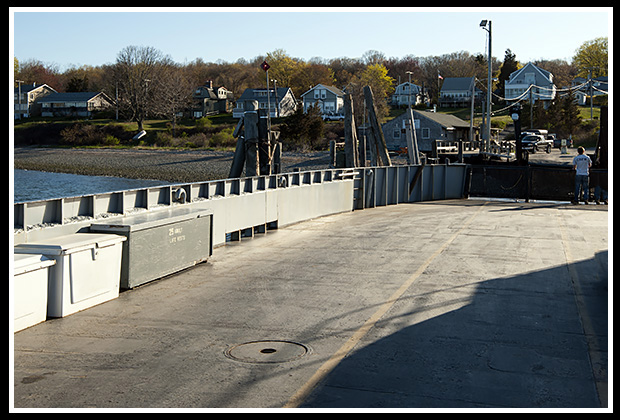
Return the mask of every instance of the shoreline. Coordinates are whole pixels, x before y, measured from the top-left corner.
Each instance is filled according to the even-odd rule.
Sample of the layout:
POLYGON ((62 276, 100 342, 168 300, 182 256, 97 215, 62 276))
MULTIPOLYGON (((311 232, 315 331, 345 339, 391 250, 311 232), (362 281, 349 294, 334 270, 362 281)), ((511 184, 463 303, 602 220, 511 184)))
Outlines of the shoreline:
MULTIPOLYGON (((96 176, 108 176, 135 179, 154 180, 174 183, 210 181, 228 178, 235 151, 195 149, 172 150, 166 149, 67 148, 41 147, 29 147, 17 147, 13 149, 13 168, 36 171, 96 176)), ((317 152, 283 152, 281 173, 294 172, 298 167, 300 171, 329 169, 329 151, 317 152)), ((562 155, 558 149, 553 149, 551 154, 539 153, 530 155, 530 162, 570 166, 577 149, 570 149, 568 154, 562 155)), ((406 164, 406 157, 393 156, 392 160, 395 165, 406 164)))
MULTIPOLYGON (((234 151, 202 150, 170 150, 136 149, 92 148, 87 149, 69 148, 16 147, 13 151, 13 169, 35 170, 44 172, 67 173, 82 175, 119 177, 123 178, 157 180, 168 182, 200 182, 228 178, 234 151)), ((284 173, 298 168, 302 170, 327 169, 329 165, 329 152, 322 152, 296 153, 284 153, 282 157, 282 168, 284 173)))

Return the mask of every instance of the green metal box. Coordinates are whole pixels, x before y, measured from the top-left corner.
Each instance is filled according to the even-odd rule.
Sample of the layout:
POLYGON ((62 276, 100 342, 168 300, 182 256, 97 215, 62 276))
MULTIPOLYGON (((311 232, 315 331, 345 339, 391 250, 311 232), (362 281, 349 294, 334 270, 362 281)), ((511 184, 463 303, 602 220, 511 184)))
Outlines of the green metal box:
POLYGON ((112 233, 125 236, 127 240, 123 243, 120 285, 120 289, 130 289, 148 282, 190 267, 200 262, 206 261, 212 254, 212 230, 213 216, 210 210, 193 210, 188 207, 175 208, 151 211, 124 217, 108 224, 93 224, 89 227, 91 232, 112 233))

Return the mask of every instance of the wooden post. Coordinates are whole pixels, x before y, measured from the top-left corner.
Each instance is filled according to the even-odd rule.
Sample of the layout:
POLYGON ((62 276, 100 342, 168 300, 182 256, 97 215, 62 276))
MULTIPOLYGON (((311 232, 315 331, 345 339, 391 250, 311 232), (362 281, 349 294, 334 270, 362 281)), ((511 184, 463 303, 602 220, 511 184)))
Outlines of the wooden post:
POLYGON ((237 140, 236 148, 231 167, 229 174, 229 178, 237 178, 241 177, 241 176, 245 162, 245 142, 243 136, 239 136, 237 140))
POLYGON ((419 151, 417 141, 417 136, 416 136, 414 119, 413 110, 409 107, 408 114, 409 119, 406 122, 406 136, 408 152, 409 163, 415 165, 420 164, 419 151))
POLYGON ((357 148, 357 135, 355 127, 354 110, 351 94, 344 94, 344 111, 345 115, 344 124, 345 146, 345 167, 358 167, 357 148))
POLYGON ((364 94, 369 115, 369 119, 374 137, 377 151, 377 155, 379 159, 379 163, 384 166, 391 166, 391 162, 383 133, 377 118, 376 108, 374 104, 374 97, 370 86, 364 86, 364 94))
POLYGON ((281 171, 281 161, 282 147, 282 143, 278 141, 276 141, 276 142, 272 156, 272 169, 271 173, 274 174, 279 174, 281 171))
POLYGON ((245 150, 244 137, 240 134, 243 127, 244 120, 243 115, 239 120, 237 125, 233 133, 233 137, 237 138, 237 142, 234 157, 233 155, 233 160, 229 174, 229 178, 238 178, 241 176, 245 162, 245 150))
POLYGON ((258 124, 258 142, 259 164, 259 175, 269 175, 271 171, 271 151, 269 127, 267 115, 267 111, 261 108, 258 112, 259 119, 258 124))
POLYGON ((379 166, 377 151, 376 141, 373 132, 373 130, 368 130, 367 128, 366 133, 366 137, 368 141, 368 150, 370 154, 370 165, 373 166, 379 166))
POLYGON ((336 141, 334 140, 330 140, 329 147, 329 168, 335 168, 336 166, 336 141))
POLYGON ((367 166, 366 165, 366 132, 365 134, 366 129, 364 127, 364 131, 363 135, 359 136, 358 137, 358 143, 359 145, 358 150, 358 166, 363 167, 367 166))
POLYGON ((245 177, 249 177, 256 176, 260 173, 258 147, 259 136, 258 129, 258 111, 249 111, 244 113, 245 141, 246 157, 245 161, 246 165, 245 177))

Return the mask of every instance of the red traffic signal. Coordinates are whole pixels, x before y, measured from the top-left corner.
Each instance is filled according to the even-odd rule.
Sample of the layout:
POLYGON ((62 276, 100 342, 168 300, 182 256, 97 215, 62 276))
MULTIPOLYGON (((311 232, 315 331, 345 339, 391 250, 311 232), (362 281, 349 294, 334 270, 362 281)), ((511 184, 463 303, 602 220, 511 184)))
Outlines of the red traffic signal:
POLYGON ((263 61, 262 65, 261 63, 261 68, 265 71, 267 71, 270 67, 266 61, 263 61))

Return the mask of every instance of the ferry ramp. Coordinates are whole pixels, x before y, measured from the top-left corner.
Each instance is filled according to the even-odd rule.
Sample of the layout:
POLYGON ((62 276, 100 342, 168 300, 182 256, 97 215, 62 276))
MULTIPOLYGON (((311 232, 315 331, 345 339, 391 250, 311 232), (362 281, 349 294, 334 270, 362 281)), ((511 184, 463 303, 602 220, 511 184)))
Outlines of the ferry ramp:
POLYGON ((120 294, 118 298, 64 318, 50 320, 14 334, 12 401, 16 409, 51 408, 183 408, 207 410, 214 408, 314 409, 319 408, 407 409, 438 408, 571 408, 600 409, 607 406, 608 274, 608 206, 542 202, 493 201, 481 199, 454 199, 375 207, 308 220, 216 248, 208 262, 120 294))

